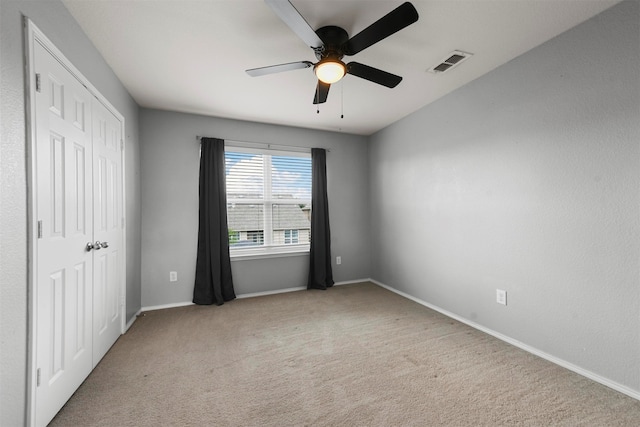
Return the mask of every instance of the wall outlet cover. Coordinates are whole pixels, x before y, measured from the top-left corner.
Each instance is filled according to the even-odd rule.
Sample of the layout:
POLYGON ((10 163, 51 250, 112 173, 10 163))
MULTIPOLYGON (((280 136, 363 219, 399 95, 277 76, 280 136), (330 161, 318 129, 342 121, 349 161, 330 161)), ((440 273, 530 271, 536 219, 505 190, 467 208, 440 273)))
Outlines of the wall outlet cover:
POLYGON ((507 304, 507 294, 506 290, 496 289, 496 302, 498 303, 506 306, 507 304))

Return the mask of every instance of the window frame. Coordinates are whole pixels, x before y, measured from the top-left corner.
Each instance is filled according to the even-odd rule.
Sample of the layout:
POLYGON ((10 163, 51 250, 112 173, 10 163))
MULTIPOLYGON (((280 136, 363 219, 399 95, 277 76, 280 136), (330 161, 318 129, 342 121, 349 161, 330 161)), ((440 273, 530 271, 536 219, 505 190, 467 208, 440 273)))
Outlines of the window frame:
MULTIPOLYGON (((260 246, 241 247, 229 247, 231 260, 238 260, 277 257, 309 255, 310 243, 273 244, 273 219, 272 215, 274 205, 297 205, 304 204, 312 209, 311 193, 308 199, 281 199, 273 197, 272 178, 272 156, 300 157, 311 159, 310 150, 293 147, 289 150, 258 148, 241 144, 225 144, 225 174, 227 173, 226 158, 227 152, 259 155, 263 155, 263 171, 264 193, 262 199, 244 198, 230 198, 227 192, 227 205, 235 203, 263 205, 264 227, 263 234, 264 244, 260 246)), ((295 229, 300 236, 299 230, 295 229)), ((310 223, 309 225, 309 236, 310 234, 310 223)))

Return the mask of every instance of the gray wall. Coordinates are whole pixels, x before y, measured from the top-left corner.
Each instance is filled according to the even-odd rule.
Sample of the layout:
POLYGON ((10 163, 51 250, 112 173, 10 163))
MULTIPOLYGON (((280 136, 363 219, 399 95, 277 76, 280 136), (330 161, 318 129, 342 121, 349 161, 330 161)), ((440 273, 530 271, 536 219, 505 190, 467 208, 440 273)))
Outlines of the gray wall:
MULTIPOLYGON (((198 192, 199 144, 195 136, 209 136, 232 140, 324 148, 330 149, 327 158, 328 190, 332 237, 333 271, 336 282, 369 278, 369 229, 367 167, 367 146, 365 137, 265 124, 146 109, 141 109, 142 226, 142 305, 146 307, 191 301, 195 274, 198 221, 198 192), (169 271, 178 271, 178 282, 169 282, 169 271), (342 265, 335 265, 335 255, 342 255, 342 265)), ((231 262, 236 294, 270 291, 306 285, 309 256, 291 256, 289 257, 237 261, 231 262)))
POLYGON ((1 115, 0 142, 0 283, 0 426, 20 426, 25 422, 28 324, 27 221, 26 126, 25 117, 24 48, 22 15, 29 17, 114 106, 124 115, 126 123, 126 178, 128 231, 127 240, 127 318, 131 317, 140 307, 140 196, 138 134, 138 107, 59 0, 37 1, 16 1, 0 0, 0 54, 1 74, 0 111, 1 115))
POLYGON ((640 194, 640 3, 634 1, 622 3, 516 59, 374 135, 371 139, 370 162, 372 229, 372 277, 392 287, 631 389, 640 392, 640 277, 640 194), (508 307, 496 304, 496 288, 508 290, 508 307))

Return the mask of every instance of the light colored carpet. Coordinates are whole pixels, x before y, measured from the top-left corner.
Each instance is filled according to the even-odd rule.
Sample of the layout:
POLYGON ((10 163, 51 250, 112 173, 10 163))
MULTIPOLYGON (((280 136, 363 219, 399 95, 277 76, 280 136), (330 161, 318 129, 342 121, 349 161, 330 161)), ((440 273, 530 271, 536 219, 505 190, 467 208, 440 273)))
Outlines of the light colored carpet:
POLYGON ((640 402, 514 347, 370 283, 334 287, 326 291, 305 291, 239 300, 220 306, 193 306, 148 312, 137 320, 127 334, 121 337, 50 425, 54 426, 415 426, 487 426, 510 425, 545 426, 640 426, 640 402))

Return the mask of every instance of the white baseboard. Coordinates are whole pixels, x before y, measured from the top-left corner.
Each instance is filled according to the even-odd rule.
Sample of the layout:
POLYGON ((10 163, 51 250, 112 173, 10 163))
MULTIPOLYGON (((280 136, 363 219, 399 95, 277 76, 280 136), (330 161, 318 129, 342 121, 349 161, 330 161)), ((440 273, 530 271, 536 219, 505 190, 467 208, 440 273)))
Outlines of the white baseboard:
POLYGON ((194 303, 190 301, 187 302, 182 302, 166 304, 151 306, 143 307, 142 306, 141 311, 151 311, 163 309, 181 307, 191 305, 195 304, 194 303))
MULTIPOLYGON (((261 292, 242 294, 237 295, 236 298, 240 299, 245 298, 249 298, 277 294, 298 291, 307 289, 306 286, 298 286, 300 287, 295 287, 261 292)), ((338 286, 351 284, 358 283, 367 282, 371 280, 367 278, 367 279, 356 280, 344 281, 334 283, 334 286, 338 286)))
POLYGON ((338 286, 352 284, 361 283, 372 282, 372 280, 368 278, 364 278, 364 279, 353 280, 337 282, 333 285, 336 286, 338 286))
MULTIPOLYGON (((305 290, 307 286, 298 286, 300 287, 295 287, 273 290, 260 292, 241 294, 236 295, 237 299, 251 298, 255 297, 271 295, 296 291, 305 290)), ((175 303, 143 307, 142 306, 141 311, 149 311, 193 305, 193 302, 181 302, 175 303)), ((333 286, 338 286, 371 281, 373 280, 367 278, 364 279, 336 282, 333 286)), ((130 323, 133 323, 134 318, 130 323)))
POLYGON ((142 311, 142 309, 141 309, 137 311, 137 312, 129 321, 125 326, 125 329, 123 333, 126 333, 130 328, 133 324, 142 311))
POLYGON ((302 286, 296 287, 280 289, 276 290, 258 292, 252 293, 240 294, 236 295, 237 300, 238 299, 251 298, 255 297, 271 295, 291 292, 298 291, 307 289, 302 286))
POLYGON ((640 391, 635 390, 592 372, 526 344, 481 325, 471 321, 453 313, 419 299, 373 279, 367 279, 371 282, 379 286, 451 318, 490 335, 516 347, 542 358, 601 384, 640 401, 640 391))

